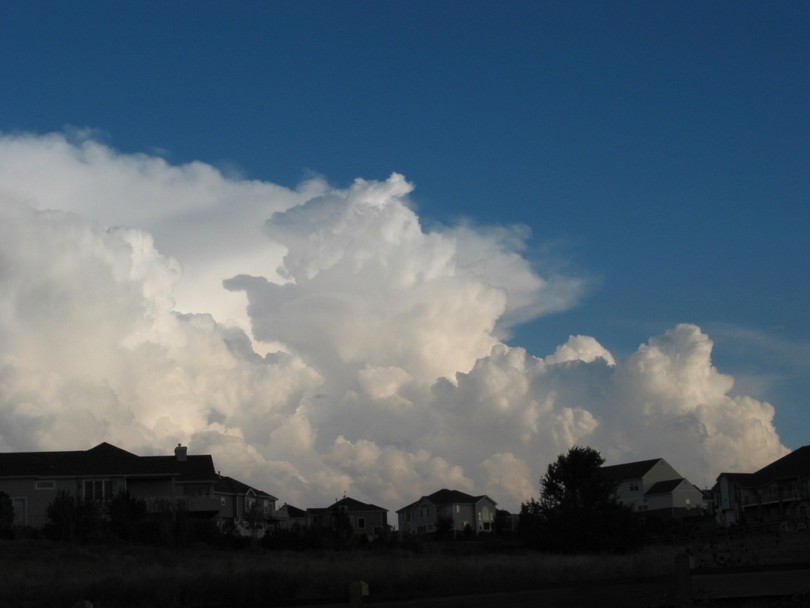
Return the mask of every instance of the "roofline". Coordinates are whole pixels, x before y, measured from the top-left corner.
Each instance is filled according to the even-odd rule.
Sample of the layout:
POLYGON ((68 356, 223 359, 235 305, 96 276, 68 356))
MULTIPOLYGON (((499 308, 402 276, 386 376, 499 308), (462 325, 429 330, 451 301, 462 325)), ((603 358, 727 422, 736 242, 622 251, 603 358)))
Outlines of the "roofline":
MULTIPOLYGON (((179 473, 146 473, 142 474, 102 473, 94 474, 82 474, 60 475, 8 475, 4 476, 0 475, 0 479, 62 479, 66 480, 75 479, 81 479, 107 477, 128 478, 135 478, 176 477, 180 475, 179 473)), ((186 481, 178 481, 178 483, 191 483, 186 481)))
MULTIPOLYGON (((780 481, 794 479, 810 479, 810 475, 794 474, 796 475, 785 475, 770 477, 763 483, 745 483, 735 482, 739 485, 748 489, 755 489, 762 488, 776 481, 780 481)), ((729 475, 751 477, 755 477, 759 472, 751 473, 729 473, 725 472, 719 474, 715 483, 719 482, 720 478, 724 475, 729 475)), ((735 481, 732 478, 731 481, 735 481)))
POLYGON ((423 501, 428 501, 432 506, 437 506, 440 504, 466 504, 475 505, 485 498, 491 501, 495 505, 497 506, 497 502, 486 494, 482 495, 470 497, 474 500, 472 502, 466 501, 453 501, 446 503, 437 503, 433 501, 427 496, 423 496, 419 499, 395 511, 397 513, 399 513, 414 507, 423 501))

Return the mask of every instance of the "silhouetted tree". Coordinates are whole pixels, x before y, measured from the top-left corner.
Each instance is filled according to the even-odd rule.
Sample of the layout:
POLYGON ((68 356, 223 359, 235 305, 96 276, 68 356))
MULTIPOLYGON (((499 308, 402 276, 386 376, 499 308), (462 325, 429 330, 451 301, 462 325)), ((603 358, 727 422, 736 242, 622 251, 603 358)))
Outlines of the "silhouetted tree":
POLYGON ((569 552, 602 551, 624 551, 638 545, 641 539, 636 521, 630 508, 619 504, 615 497, 615 484, 606 477, 601 467, 605 460, 598 451, 589 447, 574 446, 566 455, 559 455, 556 461, 548 466, 547 473, 540 479, 540 500, 523 503, 521 513, 521 528, 525 535, 541 547, 549 550, 569 552))
POLYGON ((121 491, 110 501, 109 510, 110 525, 114 533, 122 540, 139 540, 138 528, 142 523, 146 513, 146 504, 143 499, 139 499, 133 496, 127 491, 121 491))
POLYGON ((518 533, 526 540, 533 544, 542 545, 541 541, 545 519, 540 503, 533 498, 526 502, 521 504, 521 510, 518 517, 518 533))
POLYGON ((557 511, 561 510, 579 512, 589 509, 600 508, 614 502, 615 485, 605 476, 601 468, 605 460, 598 451, 589 447, 573 446, 566 455, 559 455, 556 461, 548 466, 547 472, 540 480, 540 506, 545 511, 557 511))
POLYGON ((253 500, 245 511, 245 518, 251 533, 250 541, 251 547, 255 547, 258 545, 259 533, 263 529, 266 518, 264 512, 263 507, 258 500, 253 500))
POLYGON ((493 524, 493 532, 497 535, 510 534, 514 532, 511 515, 507 510, 496 509, 495 518, 493 524))
POLYGON ((346 549, 351 547, 354 535, 354 531, 349 517, 347 513, 341 510, 333 510, 329 519, 328 536, 331 543, 331 547, 335 549, 346 549))
POLYGON ((437 539, 447 539, 453 535, 454 521, 451 516, 437 516, 436 529, 435 535, 437 539))
POLYGON ((50 521, 48 528, 49 535, 56 540, 73 541, 75 534, 77 513, 76 512, 76 501, 73 495, 64 490, 60 490, 54 499, 48 506, 46 512, 50 521))

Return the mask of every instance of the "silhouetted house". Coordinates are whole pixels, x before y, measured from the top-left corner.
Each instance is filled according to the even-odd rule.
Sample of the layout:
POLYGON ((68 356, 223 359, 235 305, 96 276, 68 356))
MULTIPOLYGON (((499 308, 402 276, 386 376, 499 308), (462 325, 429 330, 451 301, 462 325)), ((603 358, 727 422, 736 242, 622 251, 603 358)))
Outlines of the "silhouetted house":
POLYGON ((71 451, 8 453, 0 453, 0 489, 12 498, 16 524, 40 527, 48 522, 47 507, 62 490, 81 500, 108 502, 120 491, 128 491, 132 496, 144 499, 149 510, 182 510, 195 514, 214 517, 219 509, 219 501, 214 495, 214 486, 217 476, 211 455, 188 455, 186 447, 178 445, 173 456, 138 456, 105 442, 85 451, 71 451))
POLYGON ((616 486, 616 497, 619 502, 628 506, 645 516, 661 519, 679 519, 687 516, 704 514, 706 507, 703 492, 682 476, 662 458, 654 459, 601 467, 603 472, 616 486))
POLYGON ((274 512, 273 517, 274 525, 282 529, 290 529, 296 526, 307 526, 307 515, 306 511, 286 503, 274 512))
POLYGON ((722 525, 728 526, 738 524, 762 523, 767 524, 783 523, 803 528, 807 527, 810 508, 810 446, 803 446, 753 473, 720 473, 713 489, 717 521, 722 525))
POLYGON ((219 510, 217 519, 220 527, 231 526, 238 532, 244 535, 252 535, 255 531, 260 538, 272 519, 277 498, 265 492, 252 487, 231 477, 219 476, 214 486, 214 495, 219 499, 219 510))
POLYGON ((474 496, 456 490, 442 489, 427 496, 423 496, 418 500, 398 510, 398 526, 401 533, 429 534, 447 531, 456 532, 468 529, 475 534, 492 531, 496 515, 496 502, 486 495, 474 496))
POLYGON ((322 508, 308 508, 306 512, 308 525, 326 527, 336 529, 347 525, 354 535, 375 538, 381 536, 387 529, 387 509, 371 504, 367 504, 349 497, 344 497, 328 507, 322 508))

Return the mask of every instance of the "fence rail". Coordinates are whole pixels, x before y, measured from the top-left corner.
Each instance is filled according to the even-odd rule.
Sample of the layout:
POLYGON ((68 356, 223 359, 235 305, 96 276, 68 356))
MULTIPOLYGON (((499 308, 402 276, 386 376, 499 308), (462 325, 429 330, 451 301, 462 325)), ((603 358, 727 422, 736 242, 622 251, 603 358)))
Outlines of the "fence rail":
POLYGON ((684 554, 676 557, 675 570, 675 597, 677 606, 691 606, 696 603, 718 600, 755 600, 759 598, 790 598, 803 599, 810 603, 810 563, 797 563, 766 566, 757 566, 722 568, 708 568, 690 569, 690 556, 684 554))

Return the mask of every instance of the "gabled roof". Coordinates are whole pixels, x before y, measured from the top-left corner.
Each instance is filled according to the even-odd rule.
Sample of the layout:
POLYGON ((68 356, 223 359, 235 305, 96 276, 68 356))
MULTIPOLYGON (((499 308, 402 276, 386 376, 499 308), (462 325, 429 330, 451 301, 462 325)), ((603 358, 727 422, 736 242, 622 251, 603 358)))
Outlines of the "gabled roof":
POLYGON ((653 459, 601 467, 604 474, 613 481, 618 482, 631 479, 640 479, 656 464, 663 459, 661 458, 653 459))
POLYGON ((773 480, 796 477, 805 477, 810 476, 810 446, 803 446, 793 451, 761 469, 754 474, 759 482, 766 483, 773 480))
POLYGON ((358 511, 382 511, 387 513, 387 509, 372 504, 368 504, 349 497, 344 497, 328 507, 318 508, 308 508, 306 512, 314 514, 329 511, 340 510, 342 507, 351 512, 358 511))
POLYGON ((748 487, 759 487, 780 479, 784 479, 810 477, 810 444, 797 449, 753 473, 721 473, 721 476, 725 476, 741 486, 748 487))
POLYGON ((306 516, 306 512, 302 509, 296 507, 285 503, 283 506, 278 509, 279 511, 283 509, 286 510, 288 517, 293 518, 302 518, 306 516))
POLYGON ((277 498, 265 492, 252 487, 236 479, 226 476, 220 476, 215 483, 214 489, 215 493, 239 495, 246 495, 251 491, 255 496, 272 500, 277 500, 277 498))
POLYGON ((485 498, 491 501, 494 504, 498 504, 486 495, 473 496, 457 490, 442 489, 427 496, 423 496, 418 500, 398 510, 397 513, 413 508, 421 502, 426 500, 437 506, 460 504, 474 504, 485 498))
POLYGON ((685 481, 682 477, 678 479, 675 479, 657 482, 650 487, 645 493, 645 495, 665 494, 669 494, 678 487, 681 483, 685 481))
POLYGON ((753 473, 724 473, 720 473, 718 477, 723 476, 727 478, 733 482, 743 486, 747 486, 750 482, 754 475, 753 473))
POLYGON ((211 455, 201 455, 187 456, 183 462, 173 456, 159 456, 141 457, 105 442, 92 448, 84 451, 25 452, 19 453, 0 453, 0 477, 25 477, 34 478, 92 476, 159 477, 177 477, 177 482, 213 481, 217 478, 211 455))

